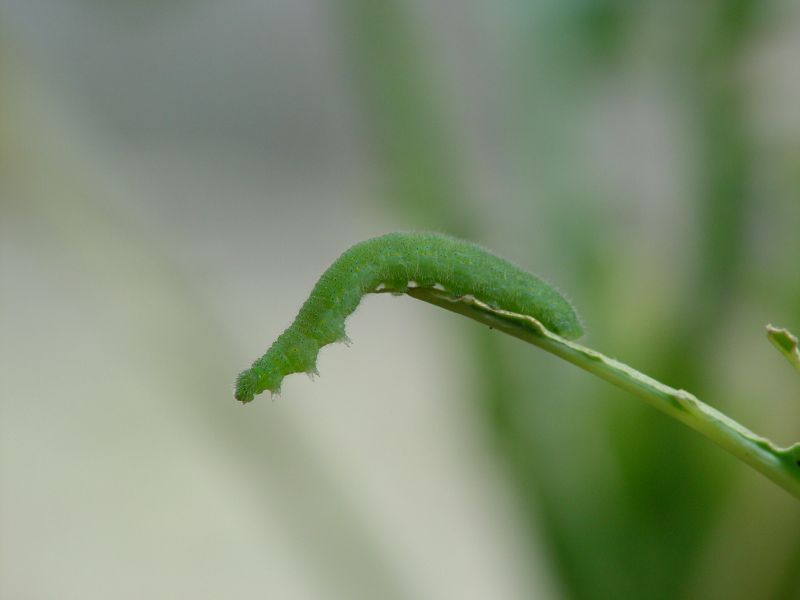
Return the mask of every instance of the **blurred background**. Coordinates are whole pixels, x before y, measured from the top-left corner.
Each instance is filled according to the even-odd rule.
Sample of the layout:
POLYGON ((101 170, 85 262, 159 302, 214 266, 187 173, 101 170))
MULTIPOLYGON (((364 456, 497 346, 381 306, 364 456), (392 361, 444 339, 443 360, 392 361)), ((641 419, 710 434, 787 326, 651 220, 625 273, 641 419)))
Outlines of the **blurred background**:
POLYGON ((800 514, 796 500, 710 443, 624 393, 537 349, 410 298, 367 297, 347 326, 354 346, 330 346, 321 353, 318 381, 292 375, 275 401, 264 395, 245 408, 232 400, 233 379, 289 324, 321 272, 349 245, 370 236, 401 229, 436 229, 476 240, 552 281, 570 296, 587 324, 586 343, 676 387, 685 388, 781 445, 800 440, 800 381, 763 337, 768 321, 800 331, 800 4, 791 0, 628 1, 624 0, 291 0, 214 2, 195 0, 0 0, 0 595, 3 599, 154 598, 411 599, 800 598, 800 514))

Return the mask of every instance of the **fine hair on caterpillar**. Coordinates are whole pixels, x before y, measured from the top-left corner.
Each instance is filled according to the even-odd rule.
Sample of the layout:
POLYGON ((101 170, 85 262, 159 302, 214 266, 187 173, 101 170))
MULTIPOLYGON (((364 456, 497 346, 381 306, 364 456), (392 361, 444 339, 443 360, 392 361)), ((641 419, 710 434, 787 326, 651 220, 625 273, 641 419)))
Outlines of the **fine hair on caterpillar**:
POLYGON ((316 374, 316 361, 319 350, 327 344, 349 341, 345 332, 345 320, 357 308, 364 294, 379 291, 402 293, 412 282, 419 287, 435 287, 454 297, 471 296, 493 307, 533 317, 549 330, 567 339, 578 339, 584 331, 570 302, 543 280, 476 244, 439 233, 395 232, 363 241, 348 249, 323 273, 292 323, 277 339, 265 354, 238 376, 235 398, 246 404, 262 391, 279 392, 283 378, 292 373, 316 374))

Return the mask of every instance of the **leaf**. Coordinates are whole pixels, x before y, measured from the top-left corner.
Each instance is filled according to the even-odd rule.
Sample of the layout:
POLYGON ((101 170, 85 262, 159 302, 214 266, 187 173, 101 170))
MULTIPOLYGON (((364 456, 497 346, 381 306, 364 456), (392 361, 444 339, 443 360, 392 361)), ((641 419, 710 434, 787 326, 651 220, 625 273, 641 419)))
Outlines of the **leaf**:
POLYGON ((767 325, 767 336, 770 341, 786 358, 794 367, 800 373, 800 351, 798 338, 785 328, 778 328, 771 325, 767 325))

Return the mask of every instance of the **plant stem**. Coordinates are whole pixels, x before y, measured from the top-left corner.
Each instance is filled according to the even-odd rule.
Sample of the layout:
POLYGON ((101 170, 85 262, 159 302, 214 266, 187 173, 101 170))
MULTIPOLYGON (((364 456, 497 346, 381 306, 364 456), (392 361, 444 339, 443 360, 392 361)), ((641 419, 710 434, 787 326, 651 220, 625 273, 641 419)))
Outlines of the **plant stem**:
POLYGON ((538 321, 532 317, 494 308, 469 296, 454 298, 435 288, 416 287, 407 289, 405 293, 413 298, 427 302, 465 316, 539 347, 617 386, 638 396, 656 408, 702 434, 795 496, 800 500, 800 442, 786 448, 780 448, 767 439, 756 434, 688 392, 670 387, 618 361, 589 348, 563 338, 549 331, 538 321))

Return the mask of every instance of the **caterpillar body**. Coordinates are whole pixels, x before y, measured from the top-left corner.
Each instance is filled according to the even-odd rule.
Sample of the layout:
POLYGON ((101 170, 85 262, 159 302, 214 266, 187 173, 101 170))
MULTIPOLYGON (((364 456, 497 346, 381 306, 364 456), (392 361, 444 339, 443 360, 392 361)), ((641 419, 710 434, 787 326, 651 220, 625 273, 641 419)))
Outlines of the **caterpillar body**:
POLYGON ((568 339, 577 339, 583 332, 580 322, 571 304, 557 291, 538 277, 473 243, 438 233, 413 233, 397 232, 362 241, 346 251, 324 272, 289 328, 282 333, 268 350, 237 378, 235 398, 245 404, 265 390, 278 394, 284 376, 294 373, 316 374, 316 358, 322 346, 346 340, 345 320, 357 308, 363 295, 382 288, 403 292, 411 282, 418 286, 438 286, 454 297, 469 295, 498 308, 534 317, 551 331, 568 339))

